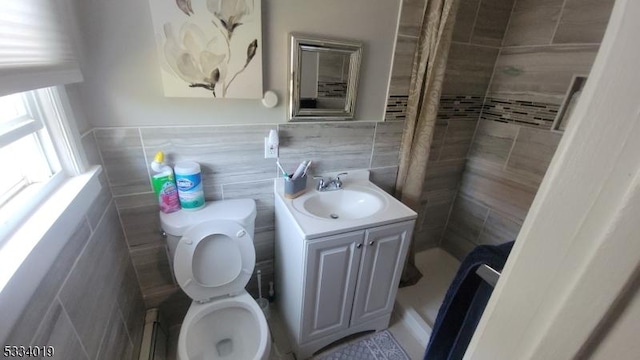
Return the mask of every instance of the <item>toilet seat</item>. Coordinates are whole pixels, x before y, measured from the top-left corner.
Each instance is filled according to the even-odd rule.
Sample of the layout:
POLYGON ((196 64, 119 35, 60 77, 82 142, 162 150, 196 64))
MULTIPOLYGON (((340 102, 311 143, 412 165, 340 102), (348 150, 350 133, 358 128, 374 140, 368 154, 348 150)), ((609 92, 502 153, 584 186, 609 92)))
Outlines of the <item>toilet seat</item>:
POLYGON ((205 302, 217 297, 236 294, 243 291, 251 276, 255 265, 255 253, 252 237, 242 226, 235 222, 227 220, 209 220, 193 226, 186 230, 179 242, 175 252, 174 265, 174 272, 178 283, 187 295, 197 302, 205 302))

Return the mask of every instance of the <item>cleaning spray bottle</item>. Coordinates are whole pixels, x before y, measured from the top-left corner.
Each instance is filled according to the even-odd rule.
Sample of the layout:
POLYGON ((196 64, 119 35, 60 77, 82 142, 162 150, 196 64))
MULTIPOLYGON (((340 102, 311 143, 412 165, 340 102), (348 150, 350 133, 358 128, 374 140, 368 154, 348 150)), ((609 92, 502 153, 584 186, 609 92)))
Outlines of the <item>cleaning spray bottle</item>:
POLYGON ((155 195, 159 202, 160 210, 165 213, 171 213, 181 209, 174 174, 172 168, 164 163, 164 154, 162 151, 158 151, 155 156, 153 161, 150 166, 152 171, 151 181, 155 195))

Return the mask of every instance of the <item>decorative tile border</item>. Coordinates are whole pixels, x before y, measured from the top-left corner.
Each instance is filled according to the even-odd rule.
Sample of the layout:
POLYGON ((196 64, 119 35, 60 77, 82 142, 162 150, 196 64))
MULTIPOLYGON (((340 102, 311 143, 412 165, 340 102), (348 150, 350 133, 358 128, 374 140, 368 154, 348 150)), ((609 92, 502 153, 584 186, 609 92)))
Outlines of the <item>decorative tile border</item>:
POLYGON ((526 126, 547 130, 550 130, 559 110, 560 106, 556 104, 514 100, 502 98, 487 97, 480 117, 481 119, 526 126))
MULTIPOLYGON (((447 120, 452 118, 461 119, 477 120, 481 113, 483 102, 483 98, 479 96, 451 95, 441 95, 440 102, 437 118, 440 120, 447 120)), ((389 96, 386 111, 385 120, 404 120, 406 116, 408 96, 389 96)))
POLYGON ((437 118, 440 120, 445 120, 453 118, 459 119, 462 118, 467 118, 470 120, 477 120, 482 110, 483 98, 479 96, 449 95, 442 95, 440 99, 440 103, 437 118))
MULTIPOLYGON (((487 97, 486 100, 479 96, 451 95, 441 95, 437 120, 462 119, 476 120, 481 119, 526 126, 541 129, 550 130, 559 110, 559 104, 514 100, 503 98, 487 97)), ((404 120, 406 117, 408 96, 390 96, 387 102, 385 120, 404 120)))
POLYGON ((341 98, 346 97, 347 87, 347 82, 322 82, 318 81, 318 97, 341 98))
POLYGON ((393 96, 393 95, 388 98, 385 116, 385 120, 404 120, 406 117, 407 104, 408 100, 408 96, 404 95, 400 96, 393 96))

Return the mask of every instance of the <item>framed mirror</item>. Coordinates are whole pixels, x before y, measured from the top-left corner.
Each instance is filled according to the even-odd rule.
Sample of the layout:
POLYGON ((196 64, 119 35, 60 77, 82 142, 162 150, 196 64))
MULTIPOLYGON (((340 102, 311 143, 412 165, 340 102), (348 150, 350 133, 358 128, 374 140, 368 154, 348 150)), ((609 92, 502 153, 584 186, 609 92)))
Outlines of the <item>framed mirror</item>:
POLYGON ((362 55, 362 44, 358 42, 322 38, 299 34, 291 34, 290 38, 289 105, 289 120, 349 120, 354 118, 355 105, 357 96, 358 80, 362 55))

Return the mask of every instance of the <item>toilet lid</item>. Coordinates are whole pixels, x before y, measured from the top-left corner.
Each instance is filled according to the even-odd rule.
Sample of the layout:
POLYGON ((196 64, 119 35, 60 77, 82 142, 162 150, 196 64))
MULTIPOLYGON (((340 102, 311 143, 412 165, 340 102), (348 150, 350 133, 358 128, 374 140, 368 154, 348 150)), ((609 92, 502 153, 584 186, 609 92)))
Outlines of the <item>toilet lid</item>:
POLYGON ((244 289, 252 274, 255 264, 255 251, 252 238, 242 226, 232 221, 224 220, 211 220, 193 226, 185 231, 176 249, 174 260, 174 270, 177 282, 187 295, 197 301, 205 301, 212 298, 237 293, 244 289))

